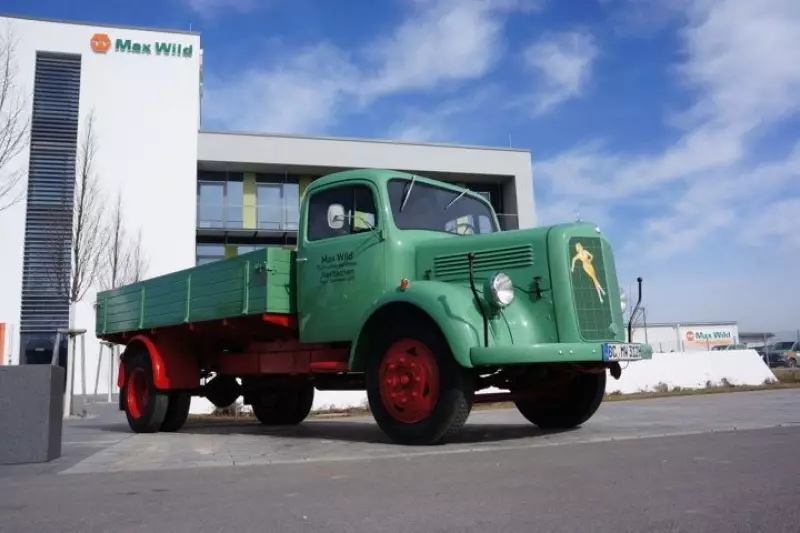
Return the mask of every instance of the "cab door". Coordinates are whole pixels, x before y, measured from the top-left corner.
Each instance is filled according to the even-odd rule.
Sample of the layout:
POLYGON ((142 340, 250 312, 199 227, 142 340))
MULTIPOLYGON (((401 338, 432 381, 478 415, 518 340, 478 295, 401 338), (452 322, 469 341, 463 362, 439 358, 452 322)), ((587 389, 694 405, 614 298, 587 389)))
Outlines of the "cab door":
POLYGON ((297 300, 300 340, 304 342, 323 342, 352 341, 358 332, 359 320, 386 286, 385 249, 380 228, 385 225, 378 215, 378 194, 372 182, 352 180, 342 184, 335 184, 311 192, 307 200, 307 208, 298 238, 297 261, 297 300))

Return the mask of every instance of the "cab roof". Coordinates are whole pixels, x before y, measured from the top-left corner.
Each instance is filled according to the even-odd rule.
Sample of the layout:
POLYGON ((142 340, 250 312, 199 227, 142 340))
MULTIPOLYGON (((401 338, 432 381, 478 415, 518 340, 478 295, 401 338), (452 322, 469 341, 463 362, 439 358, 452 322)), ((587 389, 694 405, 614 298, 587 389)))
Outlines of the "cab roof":
POLYGON ((365 168, 340 171, 329 174, 314 180, 307 188, 307 192, 310 192, 317 188, 346 181, 353 179, 362 179, 371 181, 377 184, 383 185, 391 179, 396 178, 410 179, 415 178, 417 182, 425 183, 452 190, 460 193, 464 188, 454 184, 424 177, 416 174, 406 172, 387 169, 365 168))

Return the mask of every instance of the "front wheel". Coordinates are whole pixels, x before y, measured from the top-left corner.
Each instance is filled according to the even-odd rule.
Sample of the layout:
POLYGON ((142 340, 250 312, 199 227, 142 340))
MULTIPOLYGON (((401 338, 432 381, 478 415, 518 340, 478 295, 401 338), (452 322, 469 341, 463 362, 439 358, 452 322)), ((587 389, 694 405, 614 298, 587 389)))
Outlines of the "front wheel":
POLYGON ((521 414, 529 421, 543 429, 570 429, 581 425, 593 416, 602 402, 605 391, 607 377, 605 371, 598 373, 587 373, 577 372, 565 382, 530 400, 521 400, 515 401, 516 406, 521 414))
POLYGON ((369 406, 378 425, 390 439, 397 443, 411 445, 433 445, 457 434, 465 423, 471 411, 474 394, 474 388, 469 373, 456 362, 446 341, 438 330, 429 324, 413 325, 399 325, 392 328, 375 343, 373 355, 368 362, 366 381, 369 406))

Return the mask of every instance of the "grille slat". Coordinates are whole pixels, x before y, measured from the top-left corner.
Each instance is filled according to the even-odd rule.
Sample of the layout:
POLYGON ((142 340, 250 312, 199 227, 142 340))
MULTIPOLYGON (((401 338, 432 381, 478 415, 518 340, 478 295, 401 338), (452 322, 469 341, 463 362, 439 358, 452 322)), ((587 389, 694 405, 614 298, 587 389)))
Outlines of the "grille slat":
MULTIPOLYGON (((475 271, 496 270, 508 270, 528 267, 534 264, 534 254, 532 245, 524 244, 501 248, 485 250, 476 252, 473 264, 475 271)), ((455 254, 440 255, 434 258, 434 275, 436 279, 451 280, 467 279, 469 275, 469 266, 465 252, 455 254)))

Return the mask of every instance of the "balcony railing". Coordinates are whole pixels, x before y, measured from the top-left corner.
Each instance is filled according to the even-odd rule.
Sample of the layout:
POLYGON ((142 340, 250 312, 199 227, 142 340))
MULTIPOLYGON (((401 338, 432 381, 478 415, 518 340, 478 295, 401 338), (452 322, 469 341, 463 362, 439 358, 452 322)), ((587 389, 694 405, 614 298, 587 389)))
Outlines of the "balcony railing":
MULTIPOLYGON (((197 208, 197 227, 201 230, 257 230, 279 232, 294 232, 298 231, 299 213, 299 206, 275 205, 264 205, 246 206, 250 217, 245 217, 245 208, 241 205, 233 205, 229 204, 219 205, 198 203, 197 208)), ((497 216, 502 230, 516 229, 518 225, 518 214, 498 213, 497 216)))
POLYGON ((291 232, 296 232, 298 228, 299 212, 299 207, 283 205, 261 205, 249 206, 226 204, 221 205, 198 203, 197 208, 197 229, 242 230, 257 230, 291 232))

